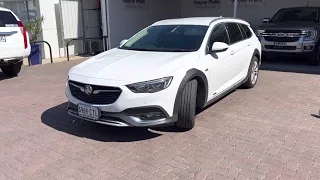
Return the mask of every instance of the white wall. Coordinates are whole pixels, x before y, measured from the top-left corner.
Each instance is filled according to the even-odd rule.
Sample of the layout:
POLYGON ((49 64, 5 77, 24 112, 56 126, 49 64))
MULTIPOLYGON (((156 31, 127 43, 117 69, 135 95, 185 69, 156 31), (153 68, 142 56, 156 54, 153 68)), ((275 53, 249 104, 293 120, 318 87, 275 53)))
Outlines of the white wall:
MULTIPOLYGON (((308 0, 238 0, 238 10, 237 17, 249 21, 254 28, 259 25, 262 21, 264 17, 271 17, 281 8, 293 6, 306 6, 308 0)), ((183 3, 181 4, 182 10, 181 17, 197 16, 219 16, 221 15, 225 17, 233 17, 233 0, 183 0, 183 3)), ((309 6, 320 6, 320 0, 309 0, 309 6)))
POLYGON ((107 5, 108 20, 109 32, 109 44, 111 48, 118 46, 121 40, 129 38, 143 28, 144 28, 159 20, 176 17, 180 17, 180 0, 108 0, 107 5))
MULTIPOLYGON (((82 11, 82 5, 79 0, 63 0, 60 8, 59 0, 38 0, 39 15, 44 16, 45 20, 42 26, 43 30, 43 40, 47 41, 51 44, 52 48, 53 58, 66 56, 65 48, 67 40, 71 38, 79 38, 84 36, 88 38, 89 37, 99 37, 99 22, 98 15, 100 15, 97 10, 98 6, 98 0, 82 0, 84 8, 82 11), (85 32, 84 34, 83 28, 85 28, 85 32)), ((83 52, 83 41, 74 41, 70 43, 69 50, 70 55, 78 54, 83 52)), ((49 58, 49 50, 44 44, 44 58, 49 58)))
MULTIPOLYGON (((58 38, 58 33, 57 20, 55 11, 55 7, 58 3, 59 5, 59 0, 38 0, 37 4, 38 8, 39 14, 45 18, 45 20, 42 26, 42 39, 49 42, 51 44, 53 57, 59 57, 60 55, 59 43, 58 38)), ((49 58, 49 49, 46 44, 42 46, 44 46, 44 50, 43 55, 44 53, 44 58, 49 58)))

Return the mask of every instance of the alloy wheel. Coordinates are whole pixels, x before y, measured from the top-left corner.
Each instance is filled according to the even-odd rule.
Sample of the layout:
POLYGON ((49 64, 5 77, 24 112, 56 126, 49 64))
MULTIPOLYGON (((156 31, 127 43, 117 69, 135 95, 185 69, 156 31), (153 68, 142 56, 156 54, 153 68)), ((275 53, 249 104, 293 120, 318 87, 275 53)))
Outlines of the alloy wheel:
POLYGON ((259 70, 259 66, 257 61, 254 61, 253 64, 251 72, 251 83, 254 84, 257 82, 259 70))

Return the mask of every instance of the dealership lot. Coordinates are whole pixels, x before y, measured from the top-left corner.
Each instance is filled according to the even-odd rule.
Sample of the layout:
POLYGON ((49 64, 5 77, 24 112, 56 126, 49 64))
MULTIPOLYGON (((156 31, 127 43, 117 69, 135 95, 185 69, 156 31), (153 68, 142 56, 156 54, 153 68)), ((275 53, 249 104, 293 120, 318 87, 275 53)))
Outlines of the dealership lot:
POLYGON ((255 88, 250 90, 239 89, 204 111, 197 116, 195 129, 188 132, 177 132, 174 128, 148 129, 110 127, 74 119, 68 115, 66 110, 65 85, 68 70, 80 61, 73 61, 25 68, 17 78, 6 78, 0 72, 0 108, 1 112, 0 121, 0 179, 134 179, 266 179, 320 179, 320 119, 319 115, 320 103, 320 70, 315 67, 291 67, 271 64, 265 65, 260 74, 259 82, 255 88))

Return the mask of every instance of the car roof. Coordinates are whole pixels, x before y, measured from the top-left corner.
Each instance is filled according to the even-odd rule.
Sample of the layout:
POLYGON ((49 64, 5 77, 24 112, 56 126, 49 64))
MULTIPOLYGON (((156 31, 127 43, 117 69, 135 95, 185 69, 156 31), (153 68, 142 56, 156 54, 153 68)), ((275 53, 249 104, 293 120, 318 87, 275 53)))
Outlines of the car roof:
POLYGON ((11 11, 11 10, 4 8, 0 7, 0 11, 11 11))
POLYGON ((243 24, 249 25, 249 23, 248 23, 243 20, 235 18, 217 17, 190 17, 186 18, 182 18, 170 19, 163 20, 156 22, 153 24, 151 25, 199 25, 210 26, 211 23, 217 20, 225 20, 232 21, 240 23, 245 23, 243 24))

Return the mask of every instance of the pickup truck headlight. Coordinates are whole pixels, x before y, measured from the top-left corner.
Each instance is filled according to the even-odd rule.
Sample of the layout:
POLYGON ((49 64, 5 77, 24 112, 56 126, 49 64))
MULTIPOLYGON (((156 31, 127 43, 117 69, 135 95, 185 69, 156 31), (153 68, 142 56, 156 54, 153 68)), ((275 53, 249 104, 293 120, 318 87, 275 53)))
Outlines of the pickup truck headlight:
POLYGON ((153 93, 161 91, 169 87, 172 81, 173 77, 166 77, 162 78, 154 80, 142 82, 132 84, 125 86, 128 88, 133 92, 136 93, 153 93))
POLYGON ((305 30, 301 32, 304 34, 304 40, 306 41, 310 41, 315 40, 315 39, 317 35, 317 31, 315 30, 305 30))
POLYGON ((265 30, 257 30, 256 33, 257 36, 260 37, 262 33, 265 33, 265 30))

